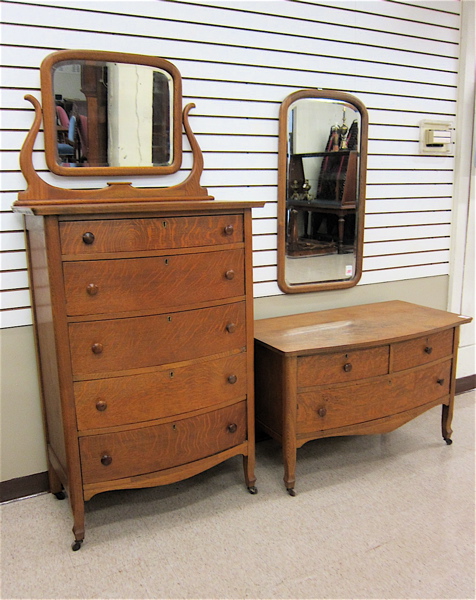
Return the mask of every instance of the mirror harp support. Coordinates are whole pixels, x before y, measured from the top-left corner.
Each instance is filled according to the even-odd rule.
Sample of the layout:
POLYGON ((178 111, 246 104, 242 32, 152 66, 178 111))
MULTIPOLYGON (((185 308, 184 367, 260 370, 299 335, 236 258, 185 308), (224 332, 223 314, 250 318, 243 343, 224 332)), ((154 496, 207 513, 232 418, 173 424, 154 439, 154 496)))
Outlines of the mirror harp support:
POLYGON ((134 187, 128 182, 110 182, 106 188, 88 190, 61 188, 48 183, 39 176, 33 164, 33 147, 40 128, 42 117, 42 109, 39 101, 33 95, 26 95, 25 99, 31 103, 35 110, 35 117, 31 128, 28 133, 20 152, 20 166, 27 183, 27 189, 18 193, 18 199, 15 203, 15 207, 35 205, 39 203, 44 205, 67 204, 81 204, 88 201, 96 203, 107 202, 151 201, 164 200, 210 201, 215 197, 208 195, 208 190, 200 185, 200 180, 203 169, 203 157, 200 147, 190 126, 188 116, 191 109, 196 105, 192 103, 186 105, 183 111, 183 125, 193 153, 193 166, 187 178, 182 182, 171 187, 155 188, 140 188, 134 187))
MULTIPOLYGON (((292 93, 283 100, 279 115, 278 184, 278 287, 285 293, 299 293, 343 289, 355 286, 361 278, 362 272, 368 134, 368 114, 365 105, 357 98, 345 92, 319 89, 303 89, 292 93), (297 151, 294 147, 295 124, 291 125, 290 111, 301 101, 312 101, 317 109, 334 104, 343 114, 348 109, 353 110, 358 117, 358 136, 357 153, 344 146, 331 152, 329 147, 297 151), (345 216, 354 213, 355 225, 348 268, 352 270, 352 276, 331 276, 319 279, 308 273, 299 281, 290 281, 290 265, 301 261, 301 265, 310 258, 322 262, 318 270, 322 271, 327 258, 325 249, 318 250, 312 239, 308 245, 309 249, 291 252, 290 240, 297 240, 303 225, 297 221, 297 215, 307 213, 306 217, 302 217, 305 231, 313 230, 312 214, 322 211, 326 219, 331 215, 338 221, 338 241, 333 242, 333 252, 346 256, 342 250, 345 216), (343 157, 346 153, 348 157, 346 169, 353 174, 354 188, 350 193, 344 184, 334 184, 344 186, 340 204, 336 200, 312 198, 302 160, 319 157, 321 163, 318 184, 322 174, 325 157, 343 157), (291 180, 290 156, 297 159, 301 168, 300 177, 303 181, 291 180)), ((321 116, 312 123, 307 122, 303 129, 311 130, 317 122, 323 121, 327 127, 327 132, 331 131, 336 122, 326 121, 321 116)), ((343 117, 345 132, 350 132, 343 117)), ((323 108, 322 114, 327 115, 323 108)))

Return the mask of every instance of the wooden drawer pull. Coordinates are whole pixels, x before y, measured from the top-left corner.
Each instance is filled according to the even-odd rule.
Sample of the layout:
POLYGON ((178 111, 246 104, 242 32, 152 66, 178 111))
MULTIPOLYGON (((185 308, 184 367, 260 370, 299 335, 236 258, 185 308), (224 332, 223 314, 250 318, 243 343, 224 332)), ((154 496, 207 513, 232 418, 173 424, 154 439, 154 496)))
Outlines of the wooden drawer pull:
POLYGON ((344 372, 346 372, 347 373, 352 371, 352 367, 353 368, 351 363, 345 363, 343 367, 344 372))
POLYGON ((433 348, 428 346, 427 346, 424 351, 426 352, 424 353, 431 354, 433 350, 433 348))
POLYGON ((95 239, 95 237, 93 233, 91 232, 87 232, 83 234, 82 239, 85 244, 90 245, 94 243, 95 239))
POLYGON ((228 382, 231 384, 235 384, 237 380, 237 376, 235 375, 230 375, 228 378, 228 382))
POLYGON ((225 234, 229 236, 233 234, 234 233, 234 229, 233 225, 227 225, 224 229, 225 234))
POLYGON ((107 408, 107 402, 103 400, 99 400, 96 404, 96 409, 100 412, 102 412, 106 410, 107 408))
POLYGON ((103 345, 100 343, 96 343, 92 345, 91 349, 94 354, 101 354, 103 351, 103 345))
POLYGON ((235 274, 234 270, 227 270, 225 274, 226 279, 230 280, 234 279, 235 274))
POLYGON ((88 284, 87 289, 86 287, 87 293, 91 296, 96 296, 99 290, 98 286, 96 284, 90 283, 92 284, 88 284))
POLYGON ((112 458, 110 455, 106 454, 101 457, 101 463, 105 466, 109 466, 112 462, 112 458))
POLYGON ((236 324, 232 323, 230 323, 226 325, 226 328, 227 332, 232 333, 234 333, 236 330, 236 324))
POLYGON ((317 412, 320 417, 325 417, 327 413, 327 409, 323 407, 320 407, 317 412))
POLYGON ((440 378, 438 379, 437 380, 437 384, 440 384, 438 385, 443 386, 445 381, 445 379, 444 378, 440 378))
POLYGON ((232 423, 228 425, 227 429, 229 433, 235 433, 237 430, 237 425, 234 423, 232 423))

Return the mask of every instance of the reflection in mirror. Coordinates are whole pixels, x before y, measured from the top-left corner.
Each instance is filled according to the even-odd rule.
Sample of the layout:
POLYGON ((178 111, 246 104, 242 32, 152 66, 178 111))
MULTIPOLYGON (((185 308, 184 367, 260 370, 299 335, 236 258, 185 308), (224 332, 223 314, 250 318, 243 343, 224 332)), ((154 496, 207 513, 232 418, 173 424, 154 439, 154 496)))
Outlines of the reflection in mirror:
POLYGON ((45 140, 48 165, 54 173, 72 175, 101 174, 104 169, 110 174, 140 174, 140 169, 151 168, 162 174, 178 171, 181 161, 181 92, 180 75, 173 65, 162 59, 117 53, 88 51, 61 51, 47 57, 42 65, 42 88, 45 119, 45 140))
POLYGON ((58 163, 67 166, 109 167, 114 166, 161 166, 170 165, 173 159, 173 150, 170 139, 173 99, 173 90, 169 73, 147 66, 95 61, 94 65, 77 60, 59 62, 53 68, 53 86, 57 115, 58 163))
POLYGON ((367 131, 367 113, 361 102, 349 95, 339 92, 324 92, 320 90, 303 90, 290 95, 283 103, 280 114, 278 230, 278 283, 284 292, 298 292, 349 287, 356 284, 361 274, 367 131))

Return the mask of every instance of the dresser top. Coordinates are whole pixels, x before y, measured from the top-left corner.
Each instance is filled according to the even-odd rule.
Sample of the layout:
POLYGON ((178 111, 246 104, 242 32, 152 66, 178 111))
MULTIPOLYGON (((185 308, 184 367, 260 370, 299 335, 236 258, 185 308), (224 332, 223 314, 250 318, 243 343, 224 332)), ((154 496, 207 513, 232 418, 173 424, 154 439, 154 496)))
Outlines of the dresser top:
POLYGON ((401 301, 391 301, 265 319, 255 321, 255 339, 280 352, 287 354, 300 354, 319 350, 376 345, 408 339, 458 326, 471 321, 471 317, 466 317, 448 312, 401 301))

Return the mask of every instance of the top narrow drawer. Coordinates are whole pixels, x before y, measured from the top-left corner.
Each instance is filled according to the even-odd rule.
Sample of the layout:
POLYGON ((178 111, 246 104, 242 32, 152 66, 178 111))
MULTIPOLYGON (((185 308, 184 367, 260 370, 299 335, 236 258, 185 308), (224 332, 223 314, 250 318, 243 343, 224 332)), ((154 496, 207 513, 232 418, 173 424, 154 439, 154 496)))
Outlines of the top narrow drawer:
POLYGON ((61 222, 60 229, 62 255, 68 255, 142 251, 194 247, 201 247, 243 242, 243 215, 210 215, 208 216, 199 216, 148 218, 77 221, 61 222))

